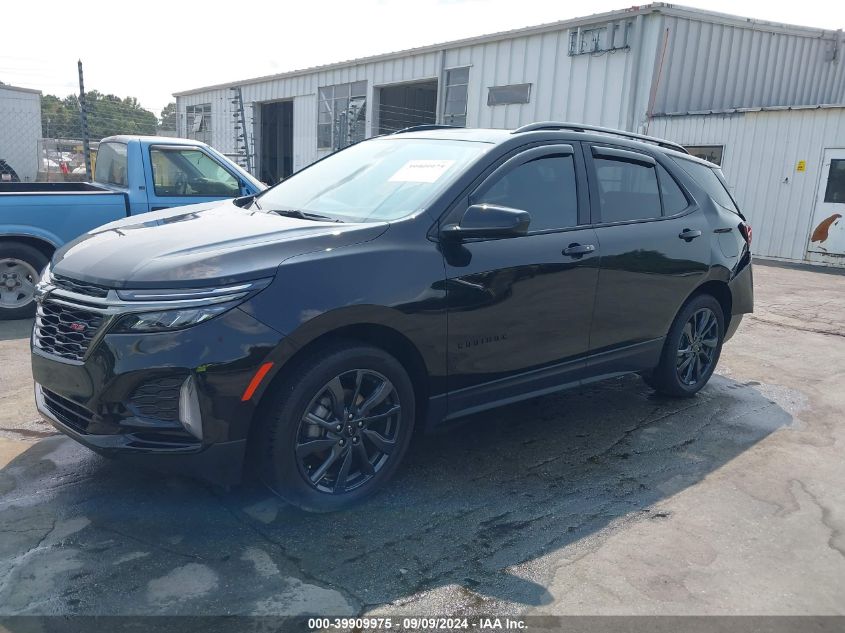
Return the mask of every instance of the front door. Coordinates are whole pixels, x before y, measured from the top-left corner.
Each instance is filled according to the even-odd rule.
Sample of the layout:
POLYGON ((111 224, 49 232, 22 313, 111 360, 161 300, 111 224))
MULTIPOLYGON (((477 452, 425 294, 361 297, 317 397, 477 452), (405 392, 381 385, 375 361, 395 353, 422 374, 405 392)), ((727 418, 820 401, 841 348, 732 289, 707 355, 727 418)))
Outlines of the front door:
POLYGON ((845 198, 845 149, 825 149, 815 210, 808 247, 808 252, 826 255, 841 256, 845 255, 845 198))
POLYGON ((467 204, 495 204, 528 211, 532 217, 527 235, 512 238, 475 240, 443 247, 446 268, 448 303, 449 415, 483 408, 495 402, 579 380, 589 342, 589 333, 597 276, 598 252, 594 230, 587 225, 587 203, 586 178, 579 145, 561 144, 530 148, 510 158, 495 171, 466 200, 467 204))

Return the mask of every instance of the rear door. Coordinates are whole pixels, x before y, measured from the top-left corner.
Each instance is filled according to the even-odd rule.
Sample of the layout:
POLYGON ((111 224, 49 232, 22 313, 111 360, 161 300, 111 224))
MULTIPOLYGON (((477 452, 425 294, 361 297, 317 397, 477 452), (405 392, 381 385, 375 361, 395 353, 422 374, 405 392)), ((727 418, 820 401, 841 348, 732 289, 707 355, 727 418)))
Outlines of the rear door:
POLYGON ((845 149, 826 149, 824 154, 813 223, 808 245, 808 252, 817 254, 831 256, 828 261, 840 262, 845 252, 845 223, 842 219, 845 215, 845 149))
POLYGON ((585 147, 589 168, 593 219, 595 224, 598 242, 602 252, 590 342, 590 374, 599 374, 640 369, 655 365, 665 336, 678 309, 708 271, 710 258, 707 223, 703 213, 659 160, 659 153, 652 154, 608 145, 594 144, 585 147))
POLYGON ((144 155, 146 169, 149 210, 154 211, 158 209, 237 197, 241 195, 242 184, 239 178, 212 156, 198 147, 174 145, 151 145, 144 155))
POLYGON ((532 217, 528 235, 502 239, 476 239, 453 245, 442 244, 446 268, 449 309, 448 319, 449 407, 452 415, 525 393, 579 380, 588 348, 590 323, 597 276, 598 252, 595 233, 589 225, 587 182, 579 144, 548 144, 516 152, 488 176, 468 198, 464 198, 455 210, 457 220, 469 204, 495 204, 528 211, 532 217))

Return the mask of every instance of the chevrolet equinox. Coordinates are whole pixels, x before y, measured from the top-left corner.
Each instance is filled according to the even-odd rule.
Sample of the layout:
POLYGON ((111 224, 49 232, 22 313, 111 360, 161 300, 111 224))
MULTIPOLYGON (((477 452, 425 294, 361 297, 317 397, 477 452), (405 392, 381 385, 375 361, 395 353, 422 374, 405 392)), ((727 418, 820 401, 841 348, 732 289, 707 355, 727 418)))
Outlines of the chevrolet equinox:
POLYGON ((231 484, 250 463, 273 491, 302 508, 321 511, 341 509, 373 493, 395 473, 416 428, 429 429, 474 412, 614 376, 635 372, 660 394, 692 397, 712 376, 723 345, 753 306, 750 231, 717 166, 693 157, 675 143, 620 131, 566 123, 536 123, 511 131, 424 126, 358 143, 323 159, 257 196, 151 212, 106 224, 58 250, 39 283, 31 353, 37 408, 62 432, 98 452, 231 484))

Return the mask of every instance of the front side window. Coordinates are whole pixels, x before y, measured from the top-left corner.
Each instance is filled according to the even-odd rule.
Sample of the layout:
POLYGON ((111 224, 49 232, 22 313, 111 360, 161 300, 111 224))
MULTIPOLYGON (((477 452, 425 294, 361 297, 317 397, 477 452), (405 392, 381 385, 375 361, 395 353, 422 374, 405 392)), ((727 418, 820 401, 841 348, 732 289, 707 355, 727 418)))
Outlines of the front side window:
POLYGON ((367 81, 362 81, 323 87, 318 89, 318 119, 317 126, 318 148, 338 150, 365 139, 366 99, 367 81))
POLYGON ((595 157, 594 161, 599 192, 601 222, 616 222, 661 217, 661 204, 655 166, 622 160, 595 157))
POLYGON ((121 187, 128 187, 127 172, 127 145, 123 143, 101 143, 98 149, 95 171, 95 179, 97 182, 106 183, 121 187))
POLYGON ((491 186, 477 196, 472 197, 473 204, 492 204, 527 211, 531 217, 529 232, 572 227, 578 224, 576 179, 574 161, 572 155, 556 155, 535 159, 510 170, 491 186))
POLYGON ((240 194, 239 180, 201 150, 192 149, 154 148, 150 150, 154 188, 156 196, 211 196, 234 197, 240 194))
POLYGON ((434 139, 414 139, 385 137, 360 143, 328 157, 286 179, 257 198, 258 208, 264 211, 295 210, 345 221, 364 222, 389 221, 404 217, 424 208, 471 163, 493 146, 488 143, 434 139))
POLYGON ((444 124, 461 127, 466 127, 468 91, 469 67, 451 69, 446 71, 445 83, 444 124))

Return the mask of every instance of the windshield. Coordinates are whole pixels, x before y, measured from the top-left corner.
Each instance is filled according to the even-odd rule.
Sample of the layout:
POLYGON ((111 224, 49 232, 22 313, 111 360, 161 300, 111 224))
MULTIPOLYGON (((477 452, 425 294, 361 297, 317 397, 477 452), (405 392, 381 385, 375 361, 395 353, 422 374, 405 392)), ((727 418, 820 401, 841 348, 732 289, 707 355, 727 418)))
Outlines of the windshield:
POLYGON ((486 143, 451 140, 394 138, 371 140, 352 146, 325 159, 285 180, 259 197, 260 209, 267 211, 293 210, 353 222, 391 221, 407 216, 422 208, 460 174, 463 168, 492 146, 486 143))

